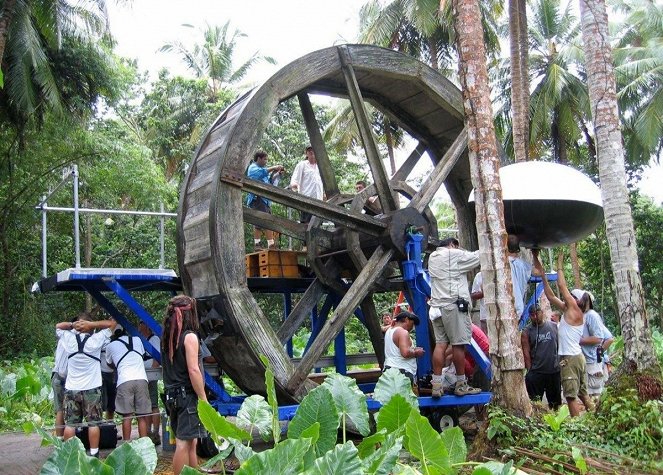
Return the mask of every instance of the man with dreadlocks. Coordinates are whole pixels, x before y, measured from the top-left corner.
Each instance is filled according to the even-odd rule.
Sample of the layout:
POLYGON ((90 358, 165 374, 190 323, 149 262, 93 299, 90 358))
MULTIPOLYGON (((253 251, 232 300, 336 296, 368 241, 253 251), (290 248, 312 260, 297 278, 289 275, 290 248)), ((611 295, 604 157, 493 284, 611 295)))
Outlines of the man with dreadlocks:
POLYGON ((173 468, 175 475, 179 475, 185 464, 194 468, 198 465, 196 450, 197 439, 206 435, 197 413, 198 398, 207 401, 204 384, 202 365, 202 357, 199 338, 197 333, 199 326, 195 299, 181 294, 171 299, 167 308, 161 345, 162 364, 166 398, 166 408, 168 412, 171 426, 176 438, 176 446, 173 461, 173 468))

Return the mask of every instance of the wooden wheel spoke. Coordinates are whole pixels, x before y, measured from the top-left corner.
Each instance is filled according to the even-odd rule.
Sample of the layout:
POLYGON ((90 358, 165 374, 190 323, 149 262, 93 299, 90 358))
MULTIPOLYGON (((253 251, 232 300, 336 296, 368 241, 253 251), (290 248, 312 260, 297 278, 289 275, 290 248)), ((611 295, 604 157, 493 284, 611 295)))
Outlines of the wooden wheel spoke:
MULTIPOLYGON (((322 201, 297 193, 254 180, 247 179, 242 181, 242 186, 244 190, 280 203, 292 208, 303 210, 353 230, 375 235, 380 235, 387 228, 387 224, 380 220, 340 206, 322 201)), ((233 180, 234 185, 239 184, 233 180)))
POLYGON ((422 185, 420 189, 412 199, 408 206, 414 208, 421 214, 429 204, 451 171, 455 166, 458 160, 467 147, 467 130, 463 129, 439 162, 436 165, 433 171, 422 185))
POLYGON ((361 302, 361 309, 372 345, 380 367, 382 368, 384 364, 384 335, 382 332, 380 319, 371 295, 370 294, 361 302))
POLYGON ((321 176, 325 193, 327 199, 331 198, 339 194, 339 190, 334 171, 328 156, 320 130, 319 125, 315 117, 313 109, 307 93, 299 93, 298 98, 311 145, 314 149, 319 171, 321 176))
POLYGON ((299 388, 331 341, 338 334, 357 307, 366 297, 367 292, 379 277, 393 255, 393 250, 379 246, 374 252, 368 262, 336 308, 332 315, 325 323, 323 327, 287 383, 287 388, 292 391, 299 388))
POLYGON ((389 179, 381 159, 372 133, 368 115, 364 106, 363 98, 353 69, 351 63, 350 56, 347 47, 339 47, 338 50, 342 69, 348 91, 349 97, 356 120, 361 138, 373 179, 382 208, 385 212, 397 209, 397 205, 393 195, 389 186, 389 179))
POLYGON ((284 344, 291 338, 292 338, 297 330, 302 324, 311 314, 312 309, 316 306, 320 299, 325 293, 326 289, 319 279, 315 279, 305 292, 300 300, 287 317, 277 332, 277 336, 280 342, 284 344))
POLYGON ((422 144, 420 142, 397 171, 392 178, 392 182, 395 181, 405 181, 408 177, 416 165, 423 154, 426 150, 426 147, 422 144))

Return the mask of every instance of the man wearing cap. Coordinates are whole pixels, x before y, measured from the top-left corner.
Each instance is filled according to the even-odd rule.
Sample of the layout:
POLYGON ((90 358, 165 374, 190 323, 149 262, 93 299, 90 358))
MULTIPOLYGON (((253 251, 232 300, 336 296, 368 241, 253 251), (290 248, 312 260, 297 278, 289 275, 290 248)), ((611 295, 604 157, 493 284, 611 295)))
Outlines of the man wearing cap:
MULTIPOLYGON (((315 154, 313 147, 309 145, 305 150, 306 159, 297 164, 293 172, 290 183, 290 187, 293 191, 298 192, 306 196, 321 200, 324 195, 324 189, 315 154)), ((308 223, 312 215, 301 210, 301 223, 308 223)))
POLYGON ((442 371, 444 366, 445 352, 450 343, 453 348, 453 361, 456 371, 457 381, 453 389, 454 395, 461 396, 480 393, 480 389, 469 387, 465 373, 465 347, 471 340, 470 295, 467 277, 467 272, 479 266, 479 251, 472 252, 460 249, 458 240, 454 238, 446 238, 441 244, 429 257, 429 271, 431 279, 430 319, 433 326, 436 343, 432 359, 433 370, 432 385, 432 397, 436 398, 441 396, 443 391, 442 371))
POLYGON ((406 376, 415 384, 416 379, 417 365, 416 358, 423 356, 424 352, 423 348, 419 347, 415 347, 410 336, 410 332, 420 321, 416 315, 406 311, 403 311, 394 317, 392 325, 386 330, 385 337, 385 359, 384 370, 391 368, 397 369, 406 376))
POLYGON ((584 312, 584 316, 585 322, 583 330, 583 335, 580 342, 586 365, 587 377, 587 388, 590 396, 598 396, 603 392, 605 381, 603 366, 604 352, 609 347, 613 340, 613 336, 610 331, 606 328, 601 317, 593 308, 593 296, 590 292, 579 289, 575 289, 571 292, 579 302, 580 307, 584 312))
POLYGON ((528 394, 531 400, 541 400, 545 394, 549 407, 556 410, 561 404, 561 383, 558 350, 558 329, 556 324, 547 320, 538 304, 530 306, 529 313, 530 323, 521 334, 521 341, 526 370, 528 370, 525 381, 528 394))

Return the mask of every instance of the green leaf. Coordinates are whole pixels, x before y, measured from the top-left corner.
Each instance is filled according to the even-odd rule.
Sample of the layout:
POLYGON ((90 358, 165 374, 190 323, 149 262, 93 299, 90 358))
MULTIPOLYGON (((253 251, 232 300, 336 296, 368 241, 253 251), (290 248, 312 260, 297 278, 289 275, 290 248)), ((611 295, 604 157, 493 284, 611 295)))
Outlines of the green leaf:
POLYGON ((246 398, 243 402, 237 414, 237 424, 251 433, 252 428, 256 427, 264 441, 267 441, 272 431, 272 409, 263 396, 257 394, 246 398))
POLYGON ((394 475, 421 475, 421 472, 410 466, 399 463, 397 463, 394 469, 393 474, 394 475))
POLYGON ((304 469, 306 470, 313 467, 315 461, 317 457, 316 452, 316 444, 319 438, 320 430, 320 423, 316 422, 308 428, 301 433, 300 438, 311 438, 311 446, 304 457, 304 469))
POLYGON ((458 427, 453 427, 442 432, 440 436, 449 456, 449 461, 451 465, 464 463, 466 461, 467 453, 467 448, 462 430, 458 427))
POLYGON ((308 393, 301 402, 294 417, 288 427, 288 438, 293 439, 299 438, 304 431, 317 422, 320 422, 320 437, 315 445, 316 453, 318 457, 333 449, 336 443, 339 421, 331 393, 325 386, 319 386, 308 393))
POLYGON ((235 449, 234 455, 239 460, 240 464, 251 458, 255 453, 252 448, 245 445, 240 441, 236 439, 229 439, 233 445, 235 449))
POLYGON ((326 377, 323 385, 329 389, 332 395, 339 416, 344 415, 351 420, 359 433, 364 436, 370 433, 368 409, 366 403, 366 396, 358 387, 355 379, 336 373, 332 373, 326 377))
POLYGON ((383 429, 389 433, 398 431, 402 431, 409 416, 413 408, 411 404, 400 394, 395 394, 389 401, 389 402, 380 409, 376 416, 377 422, 377 430, 379 431, 383 429))
POLYGON ((199 417, 204 426, 210 433, 217 444, 221 444, 223 438, 228 439, 232 438, 242 440, 251 440, 251 435, 244 430, 238 427, 219 414, 208 402, 199 399, 197 408, 199 417))
POLYGON ((199 475, 203 473, 187 465, 185 465, 180 473, 180 475, 199 475))
POLYGON ((57 447, 42 467, 40 474, 47 475, 66 475, 74 473, 83 475, 90 474, 113 475, 113 469, 97 459, 86 455, 82 442, 78 438, 74 437, 65 442, 59 447, 57 447))
POLYGON ((386 440, 387 430, 382 428, 375 433, 365 438, 359 443, 358 447, 359 457, 363 459, 367 457, 376 451, 377 445, 382 443, 386 440))
POLYGON ((361 473, 361 460, 359 459, 357 449, 351 441, 349 441, 342 445, 337 445, 335 448, 316 460, 313 467, 305 472, 306 475, 346 475, 350 474, 361 473))
POLYGON ((394 368, 388 368, 380 377, 376 385, 373 398, 385 406, 395 394, 399 394, 405 398, 412 407, 418 407, 418 400, 416 396, 413 392, 411 383, 409 379, 394 368))
POLYGON ((579 469, 581 474, 586 474, 588 470, 586 461, 582 454, 582 451, 576 447, 572 447, 572 456, 575 462, 576 467, 579 469))
POLYGON ((157 464, 157 455, 155 447, 151 440, 147 437, 143 437, 123 444, 111 452, 104 462, 108 466, 112 467, 116 475, 151 474, 155 471, 157 464))
POLYGON ((397 462, 403 443, 403 437, 393 433, 387 435, 383 444, 376 450, 364 459, 364 474, 388 475, 392 472, 397 462))
POLYGON ((257 453, 241 465, 241 467, 236 471, 236 475, 267 475, 278 474, 282 475, 295 474, 299 474, 302 468, 304 456, 312 444, 310 439, 287 439, 272 448, 272 449, 257 453))
POLYGON ((274 375, 269 361, 265 355, 259 355, 260 359, 263 363, 265 367, 265 379, 267 396, 267 400, 272 410, 272 433, 274 442, 276 445, 280 441, 281 433, 281 429, 279 420, 278 403, 276 395, 274 375))
POLYGON ((563 423, 570 415, 570 413, 567 405, 562 405, 556 414, 544 414, 544 420, 550 427, 553 432, 558 432, 560 429, 563 423))
POLYGON ((527 475, 527 473, 513 467, 513 461, 510 461, 506 464, 500 462, 494 461, 489 461, 475 467, 471 475, 527 475))
POLYGON ((452 473, 449 462, 449 455, 439 435, 432 427, 426 417, 420 415, 417 409, 412 409, 409 417, 406 423, 406 431, 407 439, 405 443, 408 450, 412 455, 419 459, 422 464, 423 473, 429 473, 431 467, 443 473, 452 473))

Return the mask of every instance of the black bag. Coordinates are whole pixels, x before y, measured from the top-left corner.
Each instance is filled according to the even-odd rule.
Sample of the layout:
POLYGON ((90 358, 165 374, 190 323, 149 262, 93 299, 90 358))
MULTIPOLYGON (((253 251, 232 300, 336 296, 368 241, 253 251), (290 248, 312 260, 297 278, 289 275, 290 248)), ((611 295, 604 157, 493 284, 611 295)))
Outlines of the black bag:
POLYGON ((205 458, 210 458, 216 456, 219 452, 219 450, 212 438, 208 433, 207 436, 203 438, 198 438, 196 448, 197 456, 205 458))
MULTIPOLYGON (((99 424, 100 432, 100 438, 99 449, 116 449, 118 433, 116 425, 111 422, 99 424)), ((88 427, 86 426, 76 428, 76 435, 82 442, 86 450, 90 449, 88 433, 88 427)))

